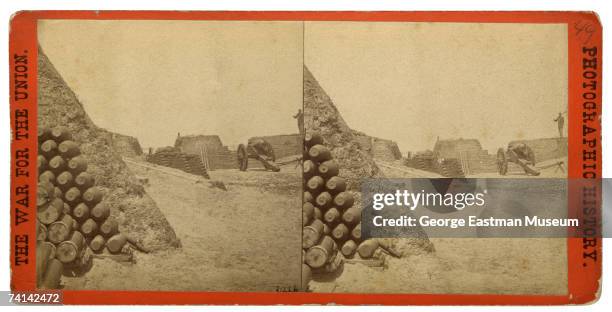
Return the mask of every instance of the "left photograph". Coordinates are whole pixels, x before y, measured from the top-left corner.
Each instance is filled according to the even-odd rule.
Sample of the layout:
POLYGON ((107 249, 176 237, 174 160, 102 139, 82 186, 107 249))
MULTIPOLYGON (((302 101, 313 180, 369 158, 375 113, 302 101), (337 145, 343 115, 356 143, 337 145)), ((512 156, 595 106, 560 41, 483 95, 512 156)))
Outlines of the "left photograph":
POLYGON ((47 289, 206 291, 302 291, 302 174, 301 159, 303 148, 303 22, 115 20, 40 20, 38 24, 38 168, 36 273, 38 288, 47 289))

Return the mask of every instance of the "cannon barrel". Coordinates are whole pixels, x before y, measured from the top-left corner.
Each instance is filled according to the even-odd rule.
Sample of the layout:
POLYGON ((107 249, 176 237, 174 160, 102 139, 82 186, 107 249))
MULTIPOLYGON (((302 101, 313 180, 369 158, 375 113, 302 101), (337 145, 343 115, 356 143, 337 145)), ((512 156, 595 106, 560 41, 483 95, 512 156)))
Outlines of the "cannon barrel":
POLYGON ((50 259, 47 265, 44 275, 40 284, 39 285, 39 289, 58 289, 60 285, 61 277, 63 270, 63 263, 57 259, 50 259))
POLYGON ((57 155, 50 159, 48 163, 48 166, 51 171, 57 175, 67 169, 67 164, 65 160, 62 156, 57 155))
POLYGON ((312 193, 308 191, 304 191, 303 198, 303 202, 313 203, 314 201, 314 199, 312 193))
POLYGON ((348 208, 352 206, 354 202, 354 198, 353 195, 347 192, 339 192, 334 198, 334 205, 338 207, 343 209, 348 208))
POLYGON ((48 160, 56 156, 58 152, 57 147, 58 149, 58 147, 57 143, 53 140, 47 140, 40 145, 39 149, 39 153, 41 154, 48 160))
POLYGON ((323 144, 323 139, 321 135, 317 133, 306 133, 304 137, 304 143, 306 147, 310 147, 316 145, 323 144))
POLYGON ((101 235, 96 235, 91 241, 89 244, 89 247, 95 252, 102 252, 106 244, 106 239, 101 235))
POLYGON ((73 186, 74 178, 72 174, 68 171, 65 171, 61 173, 56 177, 56 184, 60 189, 61 190, 67 190, 71 187, 73 186))
POLYGON ((80 203, 73 209, 72 214, 73 216, 77 221, 82 223, 90 217, 90 210, 88 206, 84 203, 80 203))
POLYGON ((318 144, 311 147, 310 148, 308 152, 308 157, 309 155, 310 159, 318 162, 323 162, 328 160, 331 159, 331 154, 328 148, 320 144, 318 144))
POLYGON ((323 192, 322 192, 316 197, 315 201, 318 207, 321 208, 326 208, 332 205, 333 199, 332 195, 329 193, 325 191, 323 192))
POLYGON ((56 178, 55 174, 51 171, 49 170, 47 170, 45 171, 39 175, 38 180, 41 181, 45 181, 49 182, 54 183, 56 178))
POLYGON ((319 219, 315 219, 310 225, 303 228, 302 242, 303 248, 307 249, 313 246, 318 243, 323 233, 324 224, 319 219))
POLYGON ((330 259, 333 254, 334 248, 335 243, 331 237, 325 235, 319 244, 311 247, 306 251, 305 260, 308 265, 312 268, 320 268, 324 266, 330 259))
POLYGON ((337 194, 346 190, 346 183, 345 179, 337 176, 334 176, 327 180, 325 186, 328 192, 332 194, 337 194))
POLYGON ((81 172, 76 176, 75 180, 75 184, 83 191, 85 191, 94 185, 94 179, 92 175, 86 172, 81 172))
POLYGON ((37 234, 36 238, 37 242, 41 242, 46 241, 48 232, 47 227, 39 221, 37 219, 36 223, 37 227, 37 234))
POLYGON ((84 156, 80 155, 70 159, 68 162, 68 168, 74 175, 78 175, 83 172, 87 170, 87 161, 84 156))
POLYGON ((57 247, 57 253, 56 257, 63 263, 68 263, 72 262, 78 258, 82 250, 85 242, 85 240, 81 232, 77 231, 74 231, 70 239, 66 241, 60 243, 57 247))
POLYGON ((37 213, 37 217, 39 221, 43 224, 48 225, 58 220, 63 213, 64 203, 60 198, 54 198, 47 206, 37 213))
POLYGON ((337 176, 339 172, 339 166, 338 164, 335 160, 331 159, 326 161, 325 161, 318 166, 318 170, 319 174, 325 178, 330 178, 334 176, 337 176))
POLYGON ((52 139, 59 143, 60 143, 67 140, 71 140, 72 136, 68 128, 67 128, 63 126, 59 126, 51 129, 51 135, 52 139))
POLYGON ((307 202, 306 201, 303 205, 302 212, 302 220, 303 226, 305 226, 311 223, 314 217, 314 207, 311 203, 307 202))
POLYGON ((314 210, 314 219, 322 220, 320 219, 322 219, 322 215, 323 215, 321 211, 318 207, 315 207, 314 210))
POLYGON ((74 219, 68 214, 64 214, 60 220, 52 223, 48 227, 47 238, 51 243, 57 244, 68 239, 73 231, 74 227, 75 227, 74 223, 74 219))
POLYGON ((110 214, 110 208, 105 202, 101 202, 96 205, 91 209, 90 213, 92 218, 97 221, 104 221, 110 214))
POLYGON ((358 246, 357 251, 361 258, 368 259, 366 258, 371 258, 374 254, 374 253, 379 246, 378 240, 373 239, 369 239, 369 240, 364 241, 358 246))
POLYGON ((110 252, 114 254, 117 253, 121 252, 121 251, 123 247, 127 242, 127 237, 120 233, 110 237, 107 241, 106 246, 109 251, 110 252))
POLYGON ((81 201, 81 191, 76 187, 72 187, 65 192, 63 197, 68 204, 75 206, 81 201))
POLYGON ((36 203, 38 207, 42 207, 48 204, 52 199, 56 197, 53 183, 50 182, 46 180, 43 180, 38 183, 36 203))
POLYGON ((361 209, 360 209, 356 207, 352 207, 343 212, 342 219, 343 220, 345 224, 351 225, 355 225, 359 223, 361 220, 361 209))
POLYGON ((52 138, 51 133, 51 129, 48 127, 44 127, 39 125, 37 134, 39 145, 48 140, 52 138))
POLYGON ((47 170, 48 162, 46 158, 42 155, 38 155, 37 158, 37 169, 40 174, 46 170, 47 170))
POLYGON ((320 190, 324 187, 325 183, 324 179, 322 177, 318 176, 312 176, 307 182, 306 187, 312 192, 316 192, 320 190))
POLYGON ((303 177, 307 179, 313 176, 317 173, 317 167, 315 163, 313 161, 309 160, 305 160, 303 163, 303 177))
POLYGON ((324 215, 323 218, 327 224, 334 224, 339 222, 341 217, 341 215, 337 208, 333 207, 329 209, 328 209, 324 215))
POLYGON ((46 270, 49 260, 53 259, 54 255, 54 250, 55 246, 48 242, 45 243, 41 242, 36 245, 36 273, 38 286, 42 282, 44 274, 46 270))
POLYGON ((99 226, 99 230, 101 234, 105 237, 111 237, 119 232, 119 226, 118 222, 114 217, 110 216, 99 226))
POLYGON ((332 231, 332 235, 335 240, 341 242, 345 241, 348 237, 349 235, 349 231, 348 227, 344 224, 343 223, 339 223, 332 231))
POLYGON ((351 233, 351 237, 357 242, 359 242, 361 239, 361 223, 359 223, 352 229, 351 233))
POLYGON ((347 240, 343 245, 340 250, 343 255, 348 258, 351 258, 355 254, 357 247, 356 243, 352 240, 347 240))
POLYGON ((98 233, 98 224, 94 220, 90 218, 81 224, 80 230, 83 235, 88 238, 92 238, 93 237, 98 233))
POLYGON ((59 154, 65 158, 71 158, 76 156, 80 154, 80 151, 79 146, 76 142, 69 140, 65 140, 59 144, 58 149, 59 154))
POLYGON ((97 187, 93 186, 95 187, 91 187, 84 192, 83 196, 83 200, 91 207, 95 207, 102 200, 103 194, 101 190, 97 187))

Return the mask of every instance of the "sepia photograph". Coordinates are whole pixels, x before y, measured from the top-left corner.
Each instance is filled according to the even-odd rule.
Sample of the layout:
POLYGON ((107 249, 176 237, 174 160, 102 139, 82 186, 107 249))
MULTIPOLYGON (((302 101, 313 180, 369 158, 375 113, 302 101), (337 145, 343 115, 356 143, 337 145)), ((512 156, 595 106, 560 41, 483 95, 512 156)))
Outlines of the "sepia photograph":
POLYGON ((168 19, 38 19, 36 26, 37 143, 36 284, 38 289, 63 290, 187 292, 288 292, 309 296, 379 295, 508 296, 568 296, 576 265, 567 229, 578 224, 532 232, 514 228, 514 220, 566 222, 572 213, 570 188, 572 161, 570 116, 577 113, 570 103, 570 37, 567 23, 433 22, 288 20, 277 21, 168 19), (441 200, 400 207, 400 191, 441 200), (430 223, 396 227, 388 222, 424 218, 430 223), (457 231, 458 218, 479 220, 482 224, 457 231), (382 219, 383 230, 373 230, 382 219), (396 193, 396 203, 386 201, 396 193), (372 217, 385 207, 378 220, 372 217))
POLYGON ((167 310, 185 309, 228 310, 262 308, 309 310, 320 307, 336 310, 348 307, 369 310, 413 305, 425 309, 489 306, 494 310, 557 306, 561 310, 578 305, 598 310, 607 305, 605 264, 610 259, 602 245, 611 230, 606 207, 612 186, 608 178, 605 103, 606 67, 603 29, 612 13, 595 0, 555 5, 538 0, 514 8, 484 0, 396 3, 327 1, 323 3, 235 2, 143 4, 133 0, 45 4, 24 0, 4 6, 6 96, 4 154, 5 241, 5 290, 0 289, 0 305, 11 307, 81 305, 145 310, 158 305, 167 310))
POLYGON ((39 288, 55 289, 206 291, 296 291, 301 289, 301 215, 302 177, 300 163, 303 148, 301 130, 302 110, 303 22, 289 22, 122 20, 41 20, 38 24, 38 82, 39 176, 37 277, 39 288))
MULTIPOLYGON (((488 182, 489 190, 513 186, 532 199, 528 209, 553 208, 567 210, 565 184, 546 187, 530 194, 523 179, 544 178, 567 178, 567 136, 567 26, 563 24, 318 22, 306 22, 304 34, 304 83, 305 147, 311 147, 310 156, 318 155, 318 145, 309 142, 309 138, 323 143, 338 167, 345 191, 351 198, 352 206, 338 207, 335 198, 331 207, 323 200, 332 189, 322 191, 316 188, 317 174, 310 178, 306 158, 304 164, 307 198, 311 198, 315 208, 320 208, 323 217, 305 228, 304 242, 309 242, 313 231, 323 237, 321 246, 329 236, 330 250, 337 249, 344 259, 342 268, 326 264, 327 273, 314 276, 309 288, 315 292, 354 293, 386 293, 519 294, 562 295, 568 292, 567 240, 563 238, 480 238, 430 237, 424 229, 416 228, 408 238, 377 238, 362 240, 361 223, 351 216, 365 208, 361 202, 363 182, 368 179, 459 178, 501 178, 503 183, 488 182), (325 228, 319 232, 313 230, 320 222, 325 228)), ((510 208, 483 210, 481 216, 519 213, 505 201, 509 192, 502 201, 510 208)), ((318 266, 317 259, 306 251, 306 262, 318 266)), ((446 213, 433 210, 427 214, 442 217, 446 213)), ((337 182, 325 177, 324 181, 335 186, 337 182)), ((325 164, 313 159, 313 167, 325 164)))

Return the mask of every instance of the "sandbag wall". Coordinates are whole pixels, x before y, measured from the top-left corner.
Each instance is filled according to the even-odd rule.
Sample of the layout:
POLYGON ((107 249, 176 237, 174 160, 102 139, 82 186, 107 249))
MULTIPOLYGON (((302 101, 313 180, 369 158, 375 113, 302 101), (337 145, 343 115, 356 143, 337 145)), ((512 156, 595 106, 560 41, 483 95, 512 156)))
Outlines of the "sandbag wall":
POLYGON ((198 175, 209 178, 208 172, 201 160, 200 156, 182 153, 179 149, 170 147, 168 148, 164 148, 157 151, 153 154, 147 156, 147 161, 155 164, 178 169, 191 174, 198 175))
POLYGON ((307 282, 310 272, 317 274, 333 273, 341 267, 343 258, 352 258, 361 246, 361 209, 353 205, 355 201, 353 195, 346 191, 346 180, 339 176, 339 165, 332 157, 328 148, 324 146, 322 136, 315 134, 306 134, 304 145, 305 150, 303 168, 304 185, 303 206, 303 280, 307 282))
POLYGON ((401 152, 396 142, 390 140, 386 140, 377 138, 371 138, 372 142, 372 148, 371 153, 373 158, 385 161, 393 161, 398 160, 402 158, 401 152))
POLYGON ((141 156, 143 153, 142 148, 139 143, 138 139, 133 137, 116 133, 110 133, 112 145, 114 150, 122 156, 127 157, 135 158, 141 156))
POLYGON ((443 159, 436 163, 435 172, 436 172, 445 177, 456 178, 462 178, 466 176, 463 170, 459 159, 452 158, 450 159, 443 159))
POLYGON ((408 158, 404 161, 404 165, 421 170, 437 173, 445 177, 465 177, 465 174, 463 170, 459 159, 455 158, 448 158, 444 159, 436 157, 432 152, 420 152, 410 158, 408 158))
POLYGON ((210 170, 227 169, 238 169, 237 155, 235 151, 230 151, 225 145, 223 148, 215 150, 206 150, 206 157, 208 161, 209 168, 210 170))
POLYGON ((38 171, 37 206, 37 247, 36 264, 37 284, 40 289, 55 289, 59 287, 61 276, 65 269, 77 269, 86 266, 90 261, 89 256, 91 252, 100 253, 106 250, 111 253, 120 253, 128 239, 118 231, 118 222, 110 214, 110 209, 103 201, 103 192, 96 186, 93 176, 87 172, 87 160, 81 155, 79 145, 73 141, 70 133, 64 126, 51 129, 44 128, 39 131, 38 140, 38 148, 39 154, 37 159, 38 171))
POLYGON ((421 170, 434 172, 434 156, 432 152, 418 152, 413 156, 406 159, 404 164, 409 167, 415 168, 421 170))

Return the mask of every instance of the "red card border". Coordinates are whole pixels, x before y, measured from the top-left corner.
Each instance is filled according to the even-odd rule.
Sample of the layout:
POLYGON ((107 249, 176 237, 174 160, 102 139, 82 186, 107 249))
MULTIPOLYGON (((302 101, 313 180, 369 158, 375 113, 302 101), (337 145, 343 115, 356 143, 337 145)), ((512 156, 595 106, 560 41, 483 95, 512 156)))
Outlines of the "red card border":
MULTIPOLYGON (((29 148, 31 160, 36 159, 37 145, 37 83, 36 79, 37 65, 37 19, 137 20, 241 20, 264 21, 347 21, 394 22, 505 23, 556 23, 567 24, 568 34, 568 178, 581 178, 583 174, 582 139, 583 47, 596 47, 598 55, 597 82, 598 88, 596 100, 598 116, 601 116, 601 85, 602 29, 596 13, 590 12, 321 12, 288 12, 216 11, 212 12, 144 11, 23 11, 14 15, 11 21, 9 50, 11 102, 11 128, 15 134, 15 115, 18 110, 27 109, 29 118, 29 138, 22 140, 11 140, 11 288, 15 291, 35 290, 35 226, 36 162, 30 160, 28 177, 15 177, 15 151, 29 148), (15 88, 13 55, 23 53, 28 50, 28 100, 15 101, 13 94, 15 88), (15 187, 29 184, 29 221, 15 226, 16 200, 15 187), (28 235, 28 264, 15 265, 16 239, 28 235), (590 40, 585 39, 584 24, 590 25, 593 31, 590 40)), ((516 305, 520 304, 539 305, 587 303, 597 299, 601 274, 601 240, 597 241, 596 249, 600 256, 599 260, 593 264, 583 263, 583 242, 581 238, 568 238, 568 295, 471 295, 449 294, 350 294, 330 293, 194 292, 150 291, 111 291, 67 290, 63 292, 64 302, 68 304, 244 304, 262 305, 283 304, 343 304, 347 305, 370 304, 393 305, 516 305)), ((601 145, 597 144, 596 173, 601 178, 601 145)), ((601 124, 596 124, 598 140, 601 132, 601 124)))

